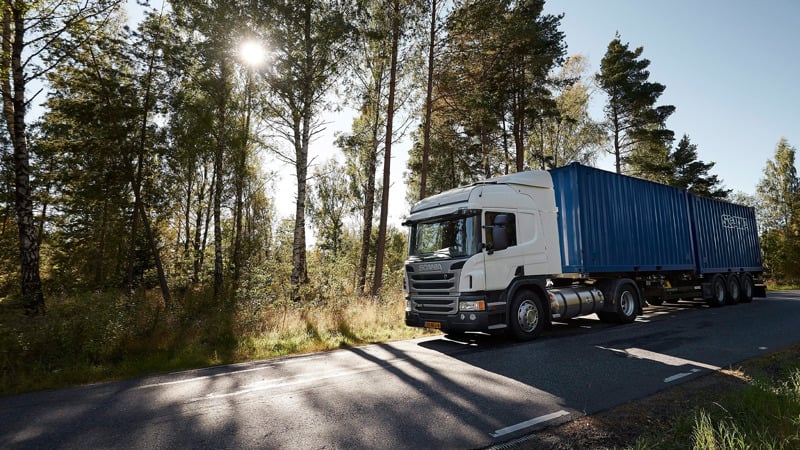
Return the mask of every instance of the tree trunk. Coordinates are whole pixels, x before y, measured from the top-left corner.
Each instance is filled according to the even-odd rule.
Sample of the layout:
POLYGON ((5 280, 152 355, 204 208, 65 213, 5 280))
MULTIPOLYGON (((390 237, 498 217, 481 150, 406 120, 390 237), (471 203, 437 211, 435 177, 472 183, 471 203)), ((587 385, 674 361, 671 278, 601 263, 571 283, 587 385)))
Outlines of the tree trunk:
POLYGON ((215 302, 221 302, 224 278, 222 239, 221 207, 223 192, 223 161, 226 146, 228 145, 227 136, 228 77, 228 63, 223 60, 220 64, 220 80, 224 86, 219 95, 217 109, 217 139, 214 157, 214 169, 216 181, 213 198, 214 232, 214 281, 213 294, 215 302))
POLYGON ((221 118, 220 130, 218 130, 218 140, 214 155, 214 169, 216 180, 213 192, 213 216, 214 238, 214 272, 213 295, 215 301, 219 302, 221 298, 223 285, 223 267, 221 212, 222 193, 223 149, 223 139, 222 137, 225 119, 224 118, 225 114, 223 110, 220 114, 221 118))
POLYGON ((508 140, 507 121, 505 115, 501 119, 502 131, 503 141, 504 161, 505 165, 504 170, 504 174, 507 175, 510 173, 511 160, 510 157, 510 150, 508 140))
MULTIPOLYGON (((191 223, 190 217, 191 215, 192 195, 194 187, 195 175, 193 172, 187 181, 186 196, 186 203, 184 211, 184 217, 185 221, 184 226, 184 234, 185 238, 183 245, 183 256, 182 260, 185 261, 185 259, 189 253, 190 245, 191 223)), ((182 269, 183 269, 185 263, 181 263, 182 269)))
POLYGON ((171 298, 166 277, 161 259, 159 250, 156 244, 154 235, 150 226, 149 217, 145 208, 142 202, 140 201, 141 215, 146 237, 155 263, 160 286, 164 300, 166 309, 171 309, 171 298))
POLYGON ((25 93, 26 83, 22 59, 22 53, 24 44, 25 20, 23 8, 5 4, 2 19, 2 69, 3 110, 14 150, 15 190, 15 205, 19 237, 22 301, 27 314, 43 314, 45 310, 40 274, 40 254, 33 214, 32 188, 30 178, 30 157, 27 145, 25 113, 26 107, 25 93), (13 82, 13 90, 10 82, 9 77, 13 82))
POLYGON ((151 104, 152 81, 155 59, 155 47, 150 55, 145 83, 145 90, 143 102, 142 120, 140 130, 140 139, 138 147, 136 170, 135 174, 132 178, 132 184, 134 195, 134 208, 132 221, 131 244, 128 265, 128 295, 132 296, 134 286, 133 281, 133 265, 136 258, 136 242, 138 230, 138 222, 140 214, 145 230, 145 237, 156 265, 160 286, 166 307, 170 307, 170 295, 159 252, 150 225, 143 202, 141 188, 147 149, 147 126, 151 104))
POLYGON ((244 257, 243 253, 242 244, 244 205, 243 199, 248 153, 252 104, 252 70, 248 69, 246 84, 246 110, 244 128, 245 134, 242 143, 239 155, 236 159, 235 200, 235 209, 234 213, 235 223, 235 232, 233 254, 233 262, 234 270, 233 277, 234 285, 239 282, 244 257))
POLYGON ((364 192, 365 200, 364 206, 359 264, 357 274, 357 293, 362 296, 366 289, 367 270, 368 266, 375 201, 375 185, 379 140, 379 133, 381 109, 381 98, 383 83, 383 69, 378 76, 374 77, 375 85, 373 112, 374 112, 371 133, 370 145, 366 160, 367 179, 364 192))
POLYGON ((207 183, 207 178, 208 174, 207 165, 203 162, 203 177, 199 189, 196 202, 197 204, 195 211, 195 227, 193 243, 193 265, 192 282, 196 284, 199 280, 199 276, 202 260, 202 253, 204 250, 203 233, 203 215, 205 196, 205 190, 207 183))
MULTIPOLYGON (((520 172, 524 170, 525 145, 525 96, 523 92, 519 92, 515 97, 514 113, 515 117, 512 129, 513 129, 516 156, 515 160, 516 164, 516 172, 520 172)), ((543 156, 541 159, 543 166, 543 156)), ((522 75, 524 78, 524 73, 522 75)))
POLYGON ((614 109, 612 123, 613 127, 615 164, 616 173, 621 174, 621 144, 620 140, 621 130, 621 126, 618 114, 614 109))
POLYGON ((425 111, 425 118, 423 128, 423 144, 422 165, 420 177, 420 187, 419 200, 425 199, 427 192, 427 182, 430 148, 431 119, 434 66, 434 58, 436 31, 437 5, 437 0, 431 0, 431 15, 428 48, 428 60, 425 111))
POLYGON ((98 255, 97 260, 93 262, 95 270, 95 286, 101 286, 104 284, 105 278, 104 268, 105 266, 104 262, 105 258, 108 221, 108 213, 109 203, 108 196, 104 196, 102 211, 101 215, 100 234, 98 240, 98 255))
POLYGON ((391 147, 392 143, 394 110, 400 31, 400 0, 393 0, 392 23, 392 36, 389 90, 387 105, 387 117, 384 156, 383 180, 380 218, 376 251, 376 260, 371 295, 375 297, 379 296, 382 288, 388 215, 388 208, 390 181, 391 147))
POLYGON ((311 89, 314 71, 312 31, 312 15, 311 4, 305 3, 303 26, 304 56, 303 85, 300 102, 302 106, 299 117, 294 121, 294 132, 295 162, 298 192, 296 206, 294 232, 293 237, 291 282, 293 287, 293 301, 300 301, 299 288, 308 282, 307 273, 305 223, 305 217, 307 186, 308 154, 313 99, 311 89))

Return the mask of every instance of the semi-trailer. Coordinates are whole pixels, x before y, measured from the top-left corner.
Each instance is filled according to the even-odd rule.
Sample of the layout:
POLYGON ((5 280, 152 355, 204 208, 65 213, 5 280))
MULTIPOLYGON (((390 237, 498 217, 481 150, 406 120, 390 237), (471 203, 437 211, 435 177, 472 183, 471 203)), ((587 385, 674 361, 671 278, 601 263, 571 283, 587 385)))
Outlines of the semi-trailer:
POLYGON ((595 313, 602 322, 633 322, 647 302, 654 305, 681 299, 703 299, 713 307, 751 301, 766 294, 755 214, 753 208, 695 195, 682 189, 573 163, 567 166, 546 171, 526 171, 484 180, 421 200, 413 206, 405 223, 409 228, 409 254, 405 266, 405 321, 408 326, 432 328, 455 334, 468 331, 505 332, 520 340, 534 339, 552 322, 595 313))

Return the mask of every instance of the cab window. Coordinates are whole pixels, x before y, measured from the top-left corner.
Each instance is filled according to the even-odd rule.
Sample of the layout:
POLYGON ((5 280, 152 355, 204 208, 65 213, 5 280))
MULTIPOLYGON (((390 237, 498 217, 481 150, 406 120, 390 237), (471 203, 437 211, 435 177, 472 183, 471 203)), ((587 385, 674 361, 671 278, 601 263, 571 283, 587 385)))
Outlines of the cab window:
POLYGON ((508 223, 505 227, 508 240, 509 247, 517 245, 516 220, 515 214, 506 212, 493 212, 487 211, 485 214, 485 222, 486 226, 484 231, 485 237, 485 241, 487 248, 493 248, 492 227, 495 222, 495 217, 502 214, 508 217, 508 223))

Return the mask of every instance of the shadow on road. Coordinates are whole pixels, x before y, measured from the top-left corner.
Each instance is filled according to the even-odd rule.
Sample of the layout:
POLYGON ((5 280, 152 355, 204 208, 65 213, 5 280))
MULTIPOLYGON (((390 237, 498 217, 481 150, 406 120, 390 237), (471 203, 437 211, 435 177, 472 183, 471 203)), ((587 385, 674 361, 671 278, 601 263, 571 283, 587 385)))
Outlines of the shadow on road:
MULTIPOLYGON (((696 301, 648 308, 635 324, 620 326, 606 325, 591 317, 559 323, 535 341, 520 343, 498 336, 474 333, 367 346, 315 355, 193 371, 185 373, 4 398, 0 414, 0 448, 473 448, 509 439, 552 422, 500 433, 514 424, 524 424, 537 417, 564 411, 561 421, 592 413, 649 395, 670 386, 673 381, 705 373, 757 354, 765 341, 777 346, 797 341, 795 315, 800 312, 800 302, 757 301, 752 304, 711 309, 696 301), (770 325, 742 329, 753 320, 770 325)), ((785 298, 771 293, 771 300, 785 298)))

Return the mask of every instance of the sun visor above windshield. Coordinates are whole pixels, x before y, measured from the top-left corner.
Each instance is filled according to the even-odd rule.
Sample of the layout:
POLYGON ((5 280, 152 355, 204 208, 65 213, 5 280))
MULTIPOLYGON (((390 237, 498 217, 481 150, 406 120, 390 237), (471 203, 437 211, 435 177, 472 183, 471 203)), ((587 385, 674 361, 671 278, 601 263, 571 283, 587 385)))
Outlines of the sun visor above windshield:
MULTIPOLYGON (((417 221, 413 218, 418 213, 432 209, 439 210, 449 205, 465 204, 468 200, 472 191, 476 187, 470 186, 461 188, 455 189, 423 199, 412 207, 411 212, 411 216, 408 220, 417 221)), ((427 218, 432 215, 426 214, 427 218)), ((449 209, 455 210, 458 207, 449 209)))

